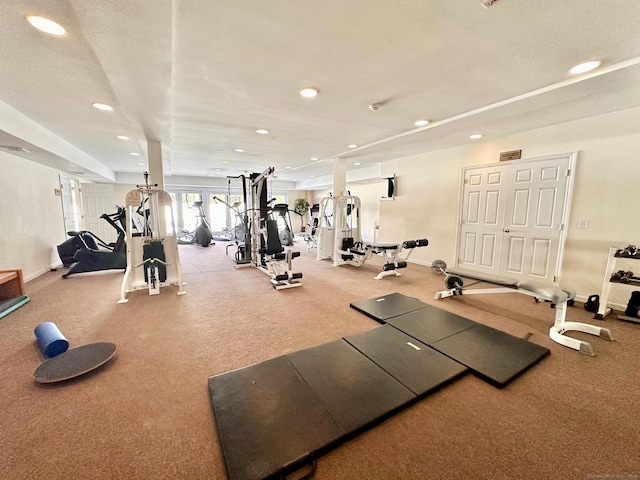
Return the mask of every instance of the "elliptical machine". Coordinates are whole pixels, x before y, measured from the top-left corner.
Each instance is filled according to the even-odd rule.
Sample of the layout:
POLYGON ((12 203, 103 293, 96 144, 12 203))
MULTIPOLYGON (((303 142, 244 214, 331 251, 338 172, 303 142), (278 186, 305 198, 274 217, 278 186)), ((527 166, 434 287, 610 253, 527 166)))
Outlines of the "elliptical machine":
POLYGON ((61 277, 65 279, 72 274, 115 269, 125 270, 127 264, 126 257, 125 230, 126 226, 125 209, 117 205, 117 211, 112 214, 102 214, 100 218, 104 219, 119 233, 116 242, 107 243, 91 232, 86 230, 78 231, 70 231, 66 233, 71 237, 57 247, 59 256, 64 266, 71 268, 61 277))
POLYGON ((195 230, 191 232, 186 231, 182 231, 178 239, 178 243, 188 243, 202 246, 203 247, 208 247, 212 242, 212 234, 210 225, 207 220, 202 206, 203 202, 201 201, 195 201, 191 207, 196 209, 196 214, 197 222, 195 230))

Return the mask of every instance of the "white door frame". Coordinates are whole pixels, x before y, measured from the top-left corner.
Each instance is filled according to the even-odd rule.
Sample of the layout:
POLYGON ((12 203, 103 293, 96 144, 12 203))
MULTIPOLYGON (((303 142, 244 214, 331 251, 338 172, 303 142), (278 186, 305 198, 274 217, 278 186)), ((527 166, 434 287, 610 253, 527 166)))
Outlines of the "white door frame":
POLYGON ((455 266, 458 266, 460 255, 460 247, 461 223, 463 211, 465 186, 464 181, 467 170, 488 167, 518 165, 533 162, 564 158, 568 158, 568 166, 569 172, 567 179, 564 202, 564 208, 561 221, 562 227, 560 232, 557 261, 555 266, 554 283, 558 283, 560 278, 567 234, 571 203, 577 156, 577 152, 569 152, 543 156, 527 158, 503 162, 497 162, 489 164, 470 165, 462 167, 460 173, 460 177, 458 203, 458 219, 456 229, 456 240, 454 248, 454 252, 455 266))
POLYGON ((61 192, 61 196, 65 233, 71 231, 76 231, 82 229, 82 208, 80 196, 80 184, 77 180, 66 175, 60 174, 59 176, 59 180, 61 192), (75 190, 75 195, 71 192, 75 190))

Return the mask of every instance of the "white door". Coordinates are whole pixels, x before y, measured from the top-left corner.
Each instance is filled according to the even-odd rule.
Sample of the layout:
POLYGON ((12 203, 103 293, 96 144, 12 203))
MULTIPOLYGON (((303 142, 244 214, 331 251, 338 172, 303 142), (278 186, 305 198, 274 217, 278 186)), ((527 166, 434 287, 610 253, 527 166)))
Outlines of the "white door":
POLYGON ((117 236, 117 232, 109 223, 100 217, 103 213, 111 214, 116 212, 116 207, 113 201, 113 186, 110 184, 90 184, 84 183, 81 188, 83 201, 84 223, 84 229, 90 231, 101 239, 106 243, 116 242, 117 236))
POLYGON ((504 215, 504 204, 507 193, 508 176, 503 165, 499 165, 465 170, 464 175, 463 206, 460 224, 459 251, 459 266, 477 271, 494 274, 498 274, 500 266, 504 215))
POLYGON ((559 253, 562 234, 566 192, 568 185, 569 165, 570 157, 565 157, 539 161, 533 161, 520 165, 515 165, 509 169, 509 193, 505 207, 504 234, 500 274, 516 278, 534 278, 554 283, 559 267, 559 253))
POLYGON ((487 166, 466 168, 463 173, 464 181, 459 243, 459 266, 467 269, 519 279, 532 278, 555 283, 559 271, 565 219, 567 215, 570 184, 569 173, 573 164, 573 155, 560 155, 541 159, 525 160, 487 166))
POLYGON ((60 182, 61 194, 63 213, 65 232, 76 231, 81 228, 81 217, 82 219, 79 195, 79 184, 77 181, 65 176, 61 175, 59 178, 60 182))

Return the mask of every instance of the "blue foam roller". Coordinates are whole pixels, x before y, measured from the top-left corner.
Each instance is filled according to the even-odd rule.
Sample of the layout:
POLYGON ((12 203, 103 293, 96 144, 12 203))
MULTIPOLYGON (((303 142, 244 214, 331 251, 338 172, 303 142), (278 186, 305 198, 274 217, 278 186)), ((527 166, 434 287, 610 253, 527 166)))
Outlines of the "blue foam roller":
POLYGON ((65 352, 69 346, 69 342, 54 323, 50 322, 44 322, 36 326, 34 332, 43 355, 50 358, 65 352))

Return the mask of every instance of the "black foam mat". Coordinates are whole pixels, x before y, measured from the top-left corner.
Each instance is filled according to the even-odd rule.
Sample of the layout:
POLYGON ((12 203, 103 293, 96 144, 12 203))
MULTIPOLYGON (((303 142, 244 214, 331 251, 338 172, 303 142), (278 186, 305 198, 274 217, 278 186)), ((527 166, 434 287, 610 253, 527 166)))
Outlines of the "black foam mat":
POLYGON ((350 306, 373 319, 381 323, 385 323, 390 318, 417 310, 429 307, 429 305, 413 297, 406 296, 399 293, 393 293, 386 295, 370 299, 362 300, 350 303, 350 306))
POLYGON ((276 474, 306 459, 315 452, 342 437, 344 433, 328 413, 293 367, 286 357, 279 357, 249 367, 210 377, 208 383, 215 418, 229 478, 233 480, 260 479, 276 474))
POLYGON ((392 326, 427 345, 430 345, 438 341, 478 324, 468 319, 436 307, 418 310, 389 319, 387 323, 392 326))
POLYGON ((417 340, 388 325, 384 325, 380 327, 344 338, 349 343, 418 396, 423 395, 439 387, 452 381, 467 371, 467 367, 438 352, 417 340))
POLYGON ((349 344, 342 339, 286 355, 293 366, 342 429, 349 434, 377 420, 416 398, 412 392, 349 344))
POLYGON ((549 354, 549 349, 484 325, 477 324, 471 327, 432 344, 431 347, 467 366, 476 374, 490 383, 498 387, 502 387, 549 354))

